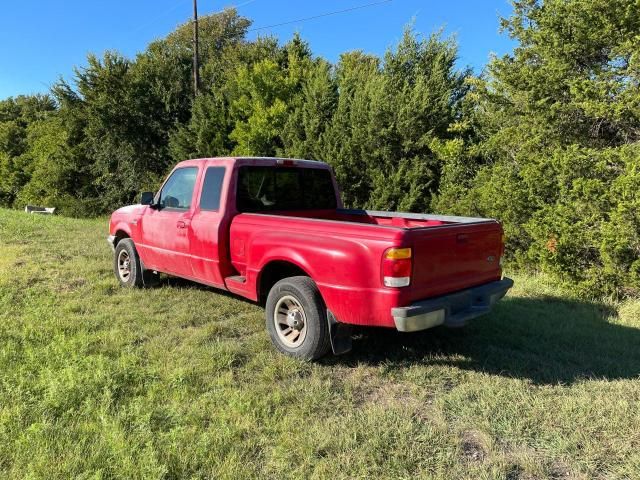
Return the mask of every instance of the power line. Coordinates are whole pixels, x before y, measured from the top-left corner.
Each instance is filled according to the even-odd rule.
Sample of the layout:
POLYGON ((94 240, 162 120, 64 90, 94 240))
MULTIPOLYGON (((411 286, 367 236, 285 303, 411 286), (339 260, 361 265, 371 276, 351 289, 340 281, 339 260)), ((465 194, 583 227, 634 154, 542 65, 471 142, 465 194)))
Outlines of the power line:
POLYGON ((237 4, 228 6, 221 10, 211 12, 206 14, 207 16, 219 15, 230 9, 238 9, 245 6, 255 2, 257 0, 247 0, 247 1, 237 4))
POLYGON ((161 13, 153 17, 152 19, 133 30, 132 34, 140 31, 145 29, 154 24, 159 20, 175 10, 185 4, 187 0, 180 0, 174 4, 169 8, 161 13))
MULTIPOLYGON (((153 17, 147 22, 146 22, 134 29, 131 33, 137 33, 142 30, 146 29, 152 25, 153 25, 159 20, 176 10, 178 8, 183 6, 188 0, 179 0, 169 8, 161 13, 153 17)), ((245 2, 227 7, 225 8, 233 8, 237 9, 253 3, 258 0, 246 0, 245 2)), ((216 15, 224 12, 224 10, 219 10, 205 15, 216 15)))
POLYGON ((236 5, 233 5, 227 8, 239 8, 252 3, 256 1, 257 0, 248 0, 244 2, 236 5))
POLYGON ((382 0, 380 1, 374 2, 341 10, 335 11, 330 12, 308 17, 302 18, 295 20, 284 22, 276 24, 258 27, 247 30, 249 32, 267 29, 297 23, 320 18, 335 15, 349 12, 386 3, 389 3, 393 0, 382 0))

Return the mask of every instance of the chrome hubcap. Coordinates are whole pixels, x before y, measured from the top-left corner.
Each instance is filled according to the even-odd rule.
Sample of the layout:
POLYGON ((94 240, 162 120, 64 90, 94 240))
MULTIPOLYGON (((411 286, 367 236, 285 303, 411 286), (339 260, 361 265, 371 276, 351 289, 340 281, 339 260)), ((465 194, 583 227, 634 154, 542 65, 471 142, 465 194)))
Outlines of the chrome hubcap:
POLYGON ((291 348, 299 347, 304 341, 306 337, 307 325, 305 313, 303 308, 299 301, 294 297, 290 295, 286 295, 279 299, 274 310, 274 320, 276 331, 280 340, 287 346, 291 348))
POLYGON ((118 273, 120 278, 123 282, 127 282, 130 277, 131 273, 131 263, 129 253, 125 250, 121 250, 118 256, 118 273))

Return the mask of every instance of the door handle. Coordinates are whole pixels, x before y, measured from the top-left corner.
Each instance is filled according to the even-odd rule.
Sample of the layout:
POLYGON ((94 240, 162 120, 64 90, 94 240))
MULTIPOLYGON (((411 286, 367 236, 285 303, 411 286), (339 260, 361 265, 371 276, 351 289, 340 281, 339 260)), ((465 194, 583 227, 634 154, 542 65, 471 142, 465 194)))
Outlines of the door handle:
POLYGON ((177 228, 183 229, 186 228, 190 224, 186 221, 180 220, 177 223, 177 228))

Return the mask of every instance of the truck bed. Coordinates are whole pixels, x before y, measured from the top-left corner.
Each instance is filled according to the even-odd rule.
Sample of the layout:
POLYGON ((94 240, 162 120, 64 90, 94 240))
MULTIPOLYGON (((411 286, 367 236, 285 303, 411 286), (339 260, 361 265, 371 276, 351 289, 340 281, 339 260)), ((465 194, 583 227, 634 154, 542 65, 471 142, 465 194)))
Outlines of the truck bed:
MULTIPOLYGON (((342 261, 320 266, 312 275, 326 298, 332 298, 330 291, 334 286, 322 278, 341 278, 344 283, 340 288, 350 288, 352 298, 359 295, 365 298, 372 289, 380 292, 393 291, 399 306, 408 305, 416 301, 458 291, 500 279, 501 275, 499 260, 502 253, 502 229, 497 221, 489 219, 404 213, 340 209, 329 210, 295 211, 260 213, 241 213, 232 220, 231 243, 241 242, 245 251, 259 251, 258 244, 265 244, 265 251, 275 247, 285 248, 290 241, 292 246, 306 245, 305 256, 312 259, 315 251, 352 251, 361 257, 348 271, 337 270, 348 264, 342 261), (380 263, 384 252, 389 246, 410 246, 414 252, 411 285, 397 289, 388 289, 380 284, 380 263), (344 247, 345 241, 354 245, 348 248, 344 247)), ((249 258, 242 258, 232 246, 232 261, 241 274, 251 276, 251 268, 260 268, 249 258)), ((341 321, 358 324, 371 324, 373 319, 359 316, 347 307, 336 309, 343 312, 341 321)), ((382 308, 371 308, 381 313, 385 314, 382 308)))
POLYGON ((398 212, 377 211, 354 209, 337 209, 335 210, 310 210, 290 211, 272 212, 271 214, 278 215, 348 222, 409 229, 449 225, 467 224, 476 223, 496 223, 493 219, 466 217, 398 212))

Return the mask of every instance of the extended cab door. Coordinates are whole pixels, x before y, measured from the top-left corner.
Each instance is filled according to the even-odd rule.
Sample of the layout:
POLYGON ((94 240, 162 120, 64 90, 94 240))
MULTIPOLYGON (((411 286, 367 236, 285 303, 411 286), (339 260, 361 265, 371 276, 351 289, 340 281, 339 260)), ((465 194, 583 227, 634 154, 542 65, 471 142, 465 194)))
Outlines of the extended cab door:
POLYGON ((193 277, 189 255, 189 232, 193 209, 194 190, 199 170, 198 166, 187 166, 175 169, 168 178, 157 195, 156 200, 157 208, 148 208, 140 220, 142 224, 140 229, 141 239, 137 245, 146 268, 180 276, 193 277))
POLYGON ((226 205, 223 201, 223 190, 227 169, 223 166, 214 165, 206 167, 201 181, 200 198, 192 217, 189 232, 192 271, 194 278, 208 284, 224 288, 224 276, 228 276, 225 267, 231 264, 225 256, 228 250, 226 246, 229 227, 226 222, 224 213, 226 205))

